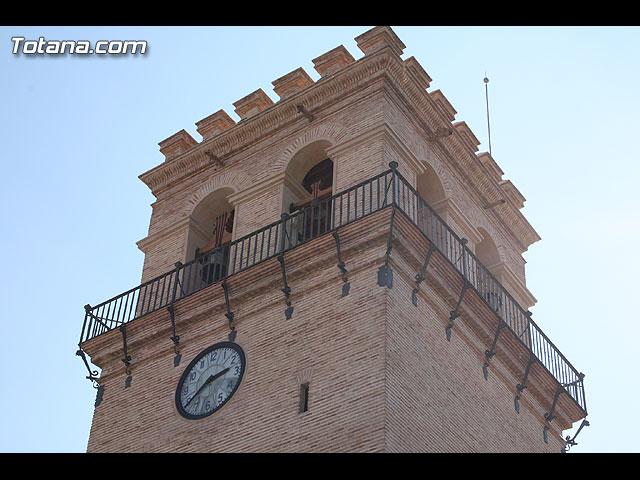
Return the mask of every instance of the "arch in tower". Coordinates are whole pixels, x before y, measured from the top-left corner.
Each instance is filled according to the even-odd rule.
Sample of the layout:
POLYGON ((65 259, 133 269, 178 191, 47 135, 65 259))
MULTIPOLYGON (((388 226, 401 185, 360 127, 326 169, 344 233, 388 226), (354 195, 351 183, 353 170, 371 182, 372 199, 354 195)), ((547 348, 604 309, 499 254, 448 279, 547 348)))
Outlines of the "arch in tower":
MULTIPOLYGON (((222 215, 226 212, 228 216, 231 215, 231 226, 235 221, 234 208, 228 200, 229 196, 251 186, 251 180, 247 174, 241 170, 237 170, 230 172, 224 172, 212 177, 201 185, 188 200, 182 213, 188 220, 188 230, 186 242, 184 249, 184 261, 188 262, 196 258, 196 252, 202 254, 214 247, 218 244, 214 230, 218 236, 223 233, 221 228, 216 226, 216 221, 222 221, 222 215)), ((227 231, 223 241, 226 243, 231 240, 227 231)))
POLYGON ((274 166, 277 171, 286 171, 292 168, 291 164, 299 161, 301 151, 308 149, 311 145, 319 143, 323 145, 325 149, 339 144, 348 137, 348 131, 340 125, 331 123, 325 123, 320 125, 314 126, 292 141, 275 163, 274 166))
POLYGON ((235 192, 233 188, 227 186, 219 188, 211 192, 198 203, 190 214, 190 220, 189 237, 187 241, 187 261, 208 253, 213 249, 231 242, 234 222, 234 210, 227 197, 235 192))
POLYGON ((502 259, 498 247, 489 233, 484 228, 480 227, 477 229, 482 236, 482 240, 475 245, 475 252, 476 256, 484 266, 488 268, 490 272, 494 273, 498 267, 502 264, 502 259))
MULTIPOLYGON (((503 260, 497 245, 490 234, 483 228, 479 226, 478 230, 483 239, 475 245, 475 254, 479 261, 483 264, 496 280, 501 281, 502 275, 503 260)), ((478 275, 478 279, 483 282, 483 286, 481 290, 486 297, 486 299, 493 308, 498 311, 502 308, 504 300, 501 291, 493 282, 487 281, 484 275, 478 275)))
POLYGON ((327 153, 327 149, 333 145, 327 140, 316 140, 299 149, 290 159, 285 168, 285 183, 284 200, 285 211, 292 211, 308 206, 315 200, 321 200, 332 195, 334 180, 334 163, 327 153))
MULTIPOLYGON (((305 177, 313 167, 328 159, 331 163, 325 162, 324 167, 332 166, 331 188, 332 194, 335 181, 335 166, 327 151, 345 140, 348 136, 348 131, 342 125, 331 123, 324 123, 311 127, 298 137, 293 140, 274 164, 276 170, 285 174, 283 197, 283 212, 289 212, 291 203, 300 202, 311 193, 308 188, 309 177, 305 182, 305 177)), ((317 167, 318 171, 323 167, 317 167)))
POLYGON ((333 145, 328 139, 318 139, 306 145, 293 154, 285 169, 285 179, 283 191, 283 211, 298 215, 301 235, 303 240, 325 233, 331 226, 330 209, 321 208, 322 201, 332 196, 334 183, 334 161, 328 156, 327 149, 333 145))
POLYGON ((446 206, 448 196, 446 192, 444 184, 435 170, 430 164, 424 163, 425 168, 423 172, 417 176, 416 182, 417 186, 417 190, 419 194, 427 203, 431 207, 439 214, 446 206))
POLYGON ((287 176, 291 179, 302 185, 308 173, 315 167, 322 162, 328 159, 327 149, 332 146, 331 141, 320 139, 312 142, 304 146, 295 152, 287 163, 285 169, 287 176))
POLYGON ((188 268, 190 278, 198 278, 207 284, 218 281, 225 276, 229 257, 228 249, 219 249, 217 248, 230 244, 233 239, 234 215, 234 209, 227 198, 235 192, 235 188, 224 186, 215 189, 202 198, 193 209, 189 216, 187 236, 185 250, 185 262, 197 261, 188 268))

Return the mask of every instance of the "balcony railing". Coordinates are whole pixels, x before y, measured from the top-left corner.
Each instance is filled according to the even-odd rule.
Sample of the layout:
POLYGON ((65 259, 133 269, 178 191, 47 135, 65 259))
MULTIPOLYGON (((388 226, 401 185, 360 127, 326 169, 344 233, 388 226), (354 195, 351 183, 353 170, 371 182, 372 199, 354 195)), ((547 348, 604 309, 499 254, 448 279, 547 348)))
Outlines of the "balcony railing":
POLYGON ((394 199, 396 207, 409 217, 414 225, 428 238, 485 302, 549 372, 575 401, 586 414, 586 404, 583 379, 583 375, 577 371, 531 318, 529 313, 523 309, 502 285, 466 246, 466 240, 461 239, 435 212, 400 173, 396 171, 397 189, 394 199))
POLYGON ((291 214, 283 214, 281 220, 275 222, 193 260, 149 281, 95 306, 85 305, 85 317, 81 333, 80 344, 138 318, 165 307, 183 298, 316 238, 385 208, 392 207, 403 213, 430 241, 522 343, 539 361, 586 414, 586 406, 583 377, 560 352, 524 310, 469 249, 466 244, 421 197, 392 164, 391 169, 331 197, 291 214))

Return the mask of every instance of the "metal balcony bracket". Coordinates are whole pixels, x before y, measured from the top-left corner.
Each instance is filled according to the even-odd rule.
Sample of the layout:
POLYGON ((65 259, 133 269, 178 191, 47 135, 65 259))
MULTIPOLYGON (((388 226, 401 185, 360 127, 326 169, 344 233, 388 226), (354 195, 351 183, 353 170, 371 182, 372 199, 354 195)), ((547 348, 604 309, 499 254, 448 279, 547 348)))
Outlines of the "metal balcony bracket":
POLYGON ((95 386, 99 385, 98 380, 98 376, 99 372, 96 370, 91 370, 91 369, 85 355, 84 351, 80 348, 76 351, 76 355, 81 357, 89 373, 89 374, 86 378, 90 380, 94 385, 94 387, 98 388, 95 386))
POLYGON ((167 308, 170 315, 172 330, 173 335, 169 338, 174 342, 174 351, 175 355, 174 360, 174 367, 177 367, 179 365, 181 358, 181 354, 177 349, 178 343, 179 345, 180 337, 176 335, 175 320, 175 312, 172 303, 167 308))
POLYGON ((436 248, 434 243, 431 243, 427 253, 425 261, 421 270, 419 274, 415 278, 416 282, 416 286, 412 293, 412 302, 414 306, 417 306, 417 299, 418 301, 417 295, 419 291, 419 287, 421 282, 425 280, 426 271, 431 257, 436 248))
POLYGON ((385 286, 391 289, 393 285, 393 271, 389 263, 390 256, 392 249, 392 243, 394 222, 395 220, 396 208, 395 203, 392 208, 389 233, 387 245, 387 249, 385 255, 385 263, 378 270, 378 286, 384 287, 385 286))
POLYGON ((565 390, 562 384, 559 384, 557 389, 549 412, 544 414, 544 418, 547 423, 543 430, 543 434, 545 443, 548 443, 548 435, 549 425, 551 421, 558 417, 554 415, 555 408, 556 408, 559 397, 565 390))
POLYGON ((343 282, 342 293, 343 298, 349 294, 350 286, 346 277, 347 270, 344 263, 342 259, 339 235, 337 230, 333 232, 333 236, 335 240, 336 244, 337 253, 338 261, 337 267, 338 267, 341 273, 341 277, 343 282))
POLYGON ((445 329, 448 342, 451 338, 451 328, 452 330, 454 320, 460 316, 459 310, 464 297, 467 290, 471 285, 469 281, 465 280, 456 308, 450 312, 449 323, 445 329))
POLYGON ((544 414, 544 418, 549 424, 553 419, 557 418, 554 414, 554 413, 560 394, 564 392, 564 388, 562 385, 558 385, 550 411, 544 414))
POLYGON ((483 372, 485 380, 488 380, 488 366, 489 368, 491 358, 496 354, 495 350, 498 339, 500 332, 507 324, 501 319, 499 319, 499 322, 491 348, 485 351, 485 362, 483 365, 483 372))
POLYGON ((284 288, 283 286, 282 290, 285 296, 285 301, 287 308, 285 311, 285 316, 287 320, 291 318, 293 311, 293 307, 290 300, 290 296, 291 290, 287 283, 285 265, 284 256, 281 252, 277 258, 281 265, 281 268, 284 288))
POLYGON ((583 428, 583 427, 588 426, 590 425, 586 418, 584 418, 580 426, 572 438, 569 436, 566 437, 566 443, 565 447, 561 450, 561 453, 565 453, 570 450, 570 448, 577 445, 578 444, 574 441, 580 432, 583 428))
POLYGON ((519 400, 523 392, 526 387, 526 383, 531 367, 537 360, 534 354, 530 352, 530 358, 527 364, 522 382, 516 385, 516 388, 518 393, 515 397, 514 401, 516 412, 520 414, 519 405, 519 400))
POLYGON ((123 343, 123 348, 124 356, 122 360, 125 365, 125 371, 128 376, 125 381, 125 388, 128 388, 131 384, 131 372, 129 368, 131 364, 131 356, 128 355, 127 351, 126 328, 126 324, 122 323, 119 327, 122 335, 123 343))
POLYGON ((230 331, 229 336, 229 341, 234 341, 237 333, 234 324, 233 326, 234 317, 234 313, 230 309, 230 304, 228 290, 228 286, 226 276, 222 283, 222 287, 224 291, 226 310, 225 317, 228 319, 230 331))
POLYGON ((547 432, 549 429, 549 424, 553 419, 557 418, 554 413, 559 397, 563 392, 568 394, 564 387, 573 386, 583 381, 584 377, 584 374, 580 373, 577 380, 573 382, 565 384, 558 384, 558 386, 550 411, 544 414, 544 418, 547 423, 543 431, 545 443, 548 443, 548 437, 547 432))
POLYGON ((76 355, 81 357, 89 373, 89 374, 86 378, 92 382, 93 386, 97 390, 96 395, 96 399, 94 405, 95 407, 99 406, 102 401, 103 397, 104 390, 104 386, 100 385, 98 381, 98 377, 99 373, 97 370, 91 370, 84 351, 80 348, 76 351, 76 355))

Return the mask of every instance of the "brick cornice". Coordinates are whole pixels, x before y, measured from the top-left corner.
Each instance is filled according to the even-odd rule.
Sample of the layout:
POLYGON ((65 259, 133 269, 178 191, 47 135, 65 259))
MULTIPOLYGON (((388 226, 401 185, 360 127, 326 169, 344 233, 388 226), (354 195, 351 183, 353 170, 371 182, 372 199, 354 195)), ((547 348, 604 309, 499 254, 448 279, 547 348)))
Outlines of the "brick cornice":
POLYGON ((299 111, 297 106, 302 105, 312 113, 340 100, 349 94, 376 79, 378 74, 384 71, 388 63, 393 60, 390 48, 383 48, 374 54, 367 56, 345 67, 340 71, 322 78, 304 90, 290 96, 268 107, 251 118, 245 119, 211 139, 205 140, 188 150, 138 176, 151 190, 156 197, 164 190, 183 178, 212 165, 205 151, 213 153, 224 162, 237 153, 271 135, 278 130, 295 122, 309 122, 299 111))
MULTIPOLYGON (((384 47, 344 67, 340 70, 319 80, 305 89, 277 102, 251 117, 240 122, 212 138, 205 140, 182 153, 139 176, 156 197, 168 188, 200 170, 213 167, 211 161, 205 152, 213 153, 224 162, 232 162, 232 156, 253 145, 294 122, 309 122, 299 111, 297 106, 302 105, 313 114, 338 101, 384 76, 395 92, 406 99, 405 104, 428 137, 441 128, 452 128, 452 135, 431 142, 434 152, 447 159, 456 172, 465 181, 479 205, 492 203, 505 199, 505 192, 469 145, 466 140, 441 110, 434 99, 424 88, 424 83, 414 72, 415 68, 405 63, 391 47, 384 47)), ((529 245, 539 240, 539 236, 519 210, 510 200, 487 212, 509 232, 521 251, 526 251, 529 245)))
MULTIPOLYGON (((405 105, 412 111, 419 114, 415 117, 429 135, 441 128, 451 128, 453 134, 430 142, 436 154, 444 157, 473 193, 480 205, 493 203, 505 198, 505 192, 470 146, 468 141, 440 110, 433 99, 418 80, 414 78, 412 73, 406 69, 388 68, 389 76, 398 87, 397 91, 407 97, 408 101, 405 105)), ((526 251, 529 245, 538 241, 540 237, 517 207, 510 200, 496 207, 489 212, 507 231, 511 232, 511 237, 518 245, 521 252, 526 251)))

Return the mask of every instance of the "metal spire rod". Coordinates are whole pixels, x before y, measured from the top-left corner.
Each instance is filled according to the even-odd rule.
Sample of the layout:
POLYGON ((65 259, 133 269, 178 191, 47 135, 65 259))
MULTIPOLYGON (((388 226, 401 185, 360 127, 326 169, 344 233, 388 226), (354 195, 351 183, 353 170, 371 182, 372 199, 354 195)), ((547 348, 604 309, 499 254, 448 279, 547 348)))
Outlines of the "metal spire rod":
POLYGON ((489 153, 491 156, 491 141, 490 132, 489 111, 488 90, 488 86, 489 80, 487 76, 486 78, 486 73, 485 71, 485 76, 483 82, 484 80, 485 86, 486 105, 487 117, 488 139, 489 149, 489 153))

